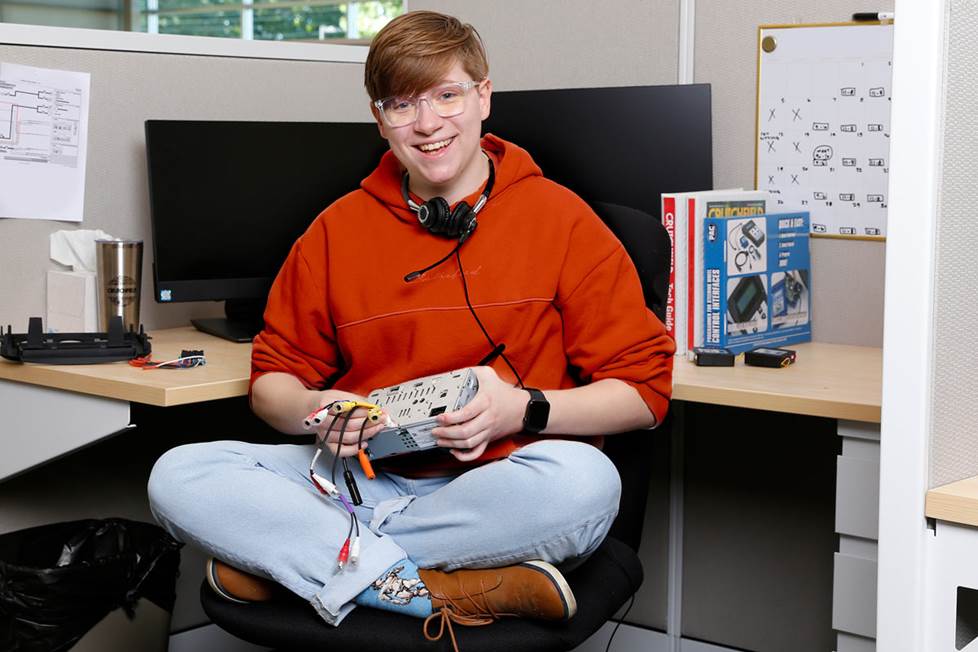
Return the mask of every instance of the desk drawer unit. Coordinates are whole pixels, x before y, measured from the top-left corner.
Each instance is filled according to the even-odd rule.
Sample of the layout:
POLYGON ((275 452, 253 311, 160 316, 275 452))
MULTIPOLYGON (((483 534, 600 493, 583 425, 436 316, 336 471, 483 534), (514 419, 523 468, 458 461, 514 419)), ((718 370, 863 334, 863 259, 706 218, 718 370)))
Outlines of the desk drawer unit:
POLYGON ((837 460, 836 506, 835 529, 839 536, 839 550, 835 556, 833 582, 833 627, 837 633, 837 652, 874 652, 876 631, 877 547, 878 533, 880 425, 858 422, 838 421, 838 433, 842 440, 842 453, 837 460))
POLYGON ((9 381, 0 381, 0 413, 3 425, 0 429, 0 482, 6 479, 124 430, 130 427, 130 402, 104 398, 9 381))

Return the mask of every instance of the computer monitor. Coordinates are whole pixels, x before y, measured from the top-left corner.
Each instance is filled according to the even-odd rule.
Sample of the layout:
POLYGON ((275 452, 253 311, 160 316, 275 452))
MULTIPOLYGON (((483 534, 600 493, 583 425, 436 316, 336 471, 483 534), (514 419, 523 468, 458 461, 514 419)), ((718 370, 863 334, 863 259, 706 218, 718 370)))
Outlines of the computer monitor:
MULTIPOLYGON (((215 122, 150 120, 146 124, 154 264, 154 295, 158 302, 224 300, 228 320, 193 320, 199 330, 246 342, 261 328, 261 313, 271 284, 293 243, 321 211, 333 201, 352 190, 374 169, 386 147, 374 123, 215 122)), ((636 208, 659 217, 660 193, 712 188, 712 156, 710 86, 682 85, 495 92, 485 130, 516 143, 530 152, 546 176, 571 188, 589 202, 608 202, 636 208)))
POLYGON ((261 317, 269 289, 293 244, 321 211, 338 198, 355 189, 376 166, 387 146, 374 123, 255 122, 215 121, 149 120, 145 124, 153 247, 154 296, 157 302, 224 300, 227 319, 193 319, 196 328, 234 341, 249 341, 262 327, 261 317))
POLYGON ((631 207, 661 218, 660 195, 665 192, 680 192, 712 189, 711 93, 709 84, 674 85, 493 92, 490 115, 482 129, 519 145, 528 151, 547 177, 568 187, 588 202, 605 202, 631 207))

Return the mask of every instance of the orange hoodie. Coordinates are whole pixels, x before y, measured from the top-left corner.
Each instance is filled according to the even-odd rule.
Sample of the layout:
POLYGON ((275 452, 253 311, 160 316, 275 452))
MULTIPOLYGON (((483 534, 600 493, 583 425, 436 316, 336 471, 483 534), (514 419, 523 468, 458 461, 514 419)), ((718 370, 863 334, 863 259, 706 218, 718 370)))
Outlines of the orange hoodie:
MULTIPOLYGON (((403 276, 440 259, 454 247, 455 241, 428 234, 405 204, 400 189, 403 170, 389 151, 359 189, 339 199, 319 215, 293 247, 270 291, 264 318, 266 327, 254 340, 251 381, 268 372, 291 373, 310 389, 337 388, 365 396, 373 389, 478 363, 491 349, 467 307, 455 257, 408 284, 403 276)), ((660 423, 664 419, 671 391, 673 343, 661 323, 645 306, 637 272, 623 247, 589 207, 569 190, 546 179, 525 150, 488 134, 481 144, 496 164, 496 182, 490 199, 478 215, 478 229, 459 251, 472 305, 495 342, 506 344, 506 354, 529 388, 562 389, 604 378, 617 378, 636 388, 660 423)), ((533 438, 520 436, 496 441, 477 462, 503 457, 533 438)), ((501 379, 516 382, 503 360, 492 363, 501 379)), ((478 191, 466 199, 471 206, 478 197, 478 191)))

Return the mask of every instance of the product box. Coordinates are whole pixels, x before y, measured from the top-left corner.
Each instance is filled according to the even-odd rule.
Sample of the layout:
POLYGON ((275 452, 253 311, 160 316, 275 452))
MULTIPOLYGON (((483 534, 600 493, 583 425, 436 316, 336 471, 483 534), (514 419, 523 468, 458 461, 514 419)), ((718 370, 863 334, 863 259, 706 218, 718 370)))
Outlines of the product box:
POLYGON ((811 286, 808 212, 757 215, 740 218, 705 218, 704 223, 704 346, 726 348, 737 354, 760 346, 780 346, 811 341, 811 286))
POLYGON ((677 193, 662 193, 661 198, 661 209, 662 221, 671 240, 670 273, 667 292, 665 325, 669 336, 675 340, 677 355, 684 355, 690 348, 702 344, 702 316, 694 306, 702 306, 702 220, 708 216, 729 216, 749 205, 757 215, 765 213, 765 200, 768 196, 767 191, 745 191, 739 188, 677 193))
POLYGON ((687 349, 711 345, 705 342, 705 309, 706 301, 704 290, 705 251, 706 231, 704 223, 706 218, 726 218, 762 215, 766 213, 766 201, 769 196, 768 191, 744 190, 727 190, 705 193, 691 193, 687 195, 687 260, 688 270, 687 279, 689 286, 687 306, 687 349))

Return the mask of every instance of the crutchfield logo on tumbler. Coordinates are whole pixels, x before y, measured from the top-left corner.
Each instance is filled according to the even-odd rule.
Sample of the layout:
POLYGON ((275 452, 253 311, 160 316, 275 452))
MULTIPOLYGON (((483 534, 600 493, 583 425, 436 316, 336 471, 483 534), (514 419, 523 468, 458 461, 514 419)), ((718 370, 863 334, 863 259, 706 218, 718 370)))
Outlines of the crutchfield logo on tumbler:
POLYGON ((124 307, 129 305, 134 301, 136 293, 136 285, 134 279, 129 276, 121 275, 109 280, 105 289, 107 299, 111 304, 124 307))

